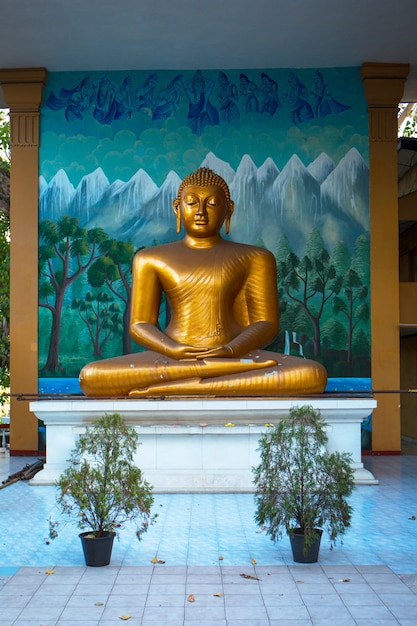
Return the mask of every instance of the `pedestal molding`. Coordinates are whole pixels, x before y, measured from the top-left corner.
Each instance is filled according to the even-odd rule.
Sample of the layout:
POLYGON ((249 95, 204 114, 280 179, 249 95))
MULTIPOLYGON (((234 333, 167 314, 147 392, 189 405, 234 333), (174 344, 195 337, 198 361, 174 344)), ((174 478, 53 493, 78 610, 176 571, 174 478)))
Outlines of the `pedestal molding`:
POLYGON ((31 481, 32 485, 54 484, 65 467, 76 439, 92 421, 106 413, 118 412, 137 429, 141 445, 135 460, 157 492, 208 492, 212 493, 235 492, 254 492, 252 469, 259 461, 258 444, 261 434, 267 430, 268 426, 288 417, 291 407, 309 404, 319 410, 327 425, 329 451, 349 452, 352 456, 352 466, 357 484, 377 484, 377 480, 363 465, 361 458, 361 423, 376 408, 376 401, 368 398, 340 399, 265 399, 181 400, 155 401, 151 400, 43 401, 32 402, 29 407, 46 426, 46 465, 31 481))

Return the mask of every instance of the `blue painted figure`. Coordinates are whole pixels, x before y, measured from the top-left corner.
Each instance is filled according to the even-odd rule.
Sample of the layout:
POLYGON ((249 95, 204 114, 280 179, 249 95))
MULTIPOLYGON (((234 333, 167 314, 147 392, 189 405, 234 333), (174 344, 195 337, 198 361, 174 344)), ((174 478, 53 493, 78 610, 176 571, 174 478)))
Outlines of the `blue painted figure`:
POLYGON ((232 84, 224 72, 219 72, 219 76, 218 80, 220 88, 218 96, 220 117, 220 121, 230 122, 239 118, 240 116, 237 104, 238 100, 238 91, 236 85, 232 84))
POLYGON ((320 71, 315 71, 313 86, 310 91, 313 104, 313 108, 315 117, 324 117, 330 114, 335 114, 340 113, 350 108, 350 106, 345 105, 335 100, 332 96, 329 85, 325 83, 324 79, 320 71))
POLYGON ((184 83, 184 87, 189 101, 188 124, 194 134, 201 135, 205 126, 210 125, 217 125, 219 122, 219 114, 216 108, 210 101, 210 97, 214 87, 214 81, 204 78, 203 74, 198 69, 195 73, 192 79, 184 83))
POLYGON ((61 88, 57 97, 52 91, 45 104, 51 109, 56 110, 65 109, 65 117, 67 121, 71 121, 75 119, 82 119, 84 114, 91 106, 95 98, 96 88, 90 77, 85 77, 74 89, 61 88))
POLYGON ((257 112, 259 111, 258 92, 258 88, 256 84, 252 81, 250 81, 246 75, 242 73, 240 76, 240 93, 244 96, 245 100, 245 107, 246 113, 257 112))
POLYGON ((260 113, 269 113, 273 116, 279 106, 278 89, 278 83, 272 79, 264 72, 261 75, 261 85, 260 90, 261 94, 260 98, 261 102, 260 113))
POLYGON ((313 111, 308 101, 308 93, 305 86, 293 72, 291 72, 288 79, 288 83, 283 94, 283 103, 290 111, 292 121, 295 125, 313 118, 313 111))
POLYGON ((173 116, 178 110, 181 99, 181 90, 183 75, 179 74, 170 82, 168 86, 163 89, 158 93, 155 108, 153 112, 152 120, 163 120, 173 116))

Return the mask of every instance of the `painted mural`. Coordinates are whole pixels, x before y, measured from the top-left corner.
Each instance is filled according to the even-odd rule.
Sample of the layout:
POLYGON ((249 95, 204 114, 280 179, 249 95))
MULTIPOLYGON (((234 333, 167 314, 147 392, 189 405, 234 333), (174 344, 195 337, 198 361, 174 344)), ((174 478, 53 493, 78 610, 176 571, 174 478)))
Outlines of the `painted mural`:
MULTIPOLYGON (((280 334, 269 348, 322 361, 333 379, 370 377, 369 284, 369 187, 367 107, 358 68, 330 68, 313 70, 288 69, 80 73, 50 73, 41 112, 39 240, 39 374, 41 391, 46 379, 60 379, 60 390, 66 381, 74 380, 86 362, 139 350, 129 339, 130 267, 135 250, 181 238, 176 232, 172 203, 182 178, 200 166, 210 167, 226 179, 236 206, 229 237, 233 240, 263 246, 271 250, 277 258, 280 301, 280 334)), ((159 323, 164 326, 168 312, 163 302, 159 323)))

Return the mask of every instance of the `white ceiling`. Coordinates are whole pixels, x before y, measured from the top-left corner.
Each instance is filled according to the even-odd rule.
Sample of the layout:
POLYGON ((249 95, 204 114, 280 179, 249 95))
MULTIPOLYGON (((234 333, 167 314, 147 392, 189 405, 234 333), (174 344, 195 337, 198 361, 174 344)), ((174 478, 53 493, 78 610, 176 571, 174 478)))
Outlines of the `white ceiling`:
POLYGON ((417 0, 142 0, 0 0, 0 68, 43 67, 51 71, 153 69, 231 69, 360 66, 364 62, 410 63, 411 70, 402 101, 417 101, 417 0))

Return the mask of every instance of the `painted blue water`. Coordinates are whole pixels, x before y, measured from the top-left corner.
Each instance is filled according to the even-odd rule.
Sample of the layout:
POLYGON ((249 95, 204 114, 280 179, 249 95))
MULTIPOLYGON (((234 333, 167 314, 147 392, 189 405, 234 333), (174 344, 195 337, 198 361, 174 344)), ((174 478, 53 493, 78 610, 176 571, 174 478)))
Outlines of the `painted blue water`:
POLYGON ((83 395, 80 387, 78 378, 39 378, 38 385, 38 394, 54 395, 56 394, 75 395, 83 395))
POLYGON ((340 377, 341 378, 329 378, 326 386, 325 393, 345 392, 351 394, 358 393, 360 394, 372 392, 372 382, 371 378, 340 377))
MULTIPOLYGON (((53 395, 57 394, 72 395, 82 395, 81 387, 80 389, 78 378, 39 378, 38 390, 39 394, 53 395)), ((372 386, 371 378, 354 378, 342 377, 340 378, 329 378, 325 391, 325 393, 341 393, 345 392, 350 394, 359 393, 359 394, 371 392, 372 386)))

